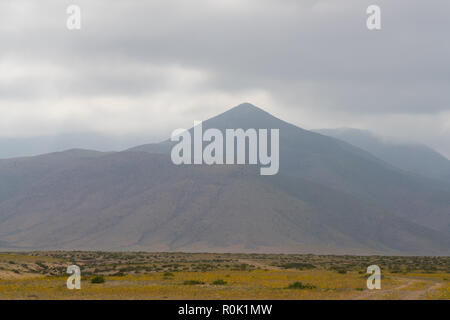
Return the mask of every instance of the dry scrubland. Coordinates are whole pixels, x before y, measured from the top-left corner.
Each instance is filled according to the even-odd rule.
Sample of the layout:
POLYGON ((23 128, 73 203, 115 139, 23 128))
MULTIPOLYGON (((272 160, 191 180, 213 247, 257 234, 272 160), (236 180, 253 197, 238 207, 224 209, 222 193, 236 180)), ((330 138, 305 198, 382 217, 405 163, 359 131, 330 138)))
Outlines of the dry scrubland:
POLYGON ((34 252, 30 253, 0 253, 0 299, 450 299, 450 257, 398 257, 376 256, 335 256, 260 254, 223 254, 147 253, 138 252, 126 253, 98 252, 34 252), (370 291, 366 287, 366 267, 372 264, 380 265, 382 272, 382 289, 370 291), (82 290, 68 290, 66 286, 66 269, 71 263, 80 266, 82 273, 82 290), (106 282, 100 283, 92 283, 92 278, 102 276, 106 282))

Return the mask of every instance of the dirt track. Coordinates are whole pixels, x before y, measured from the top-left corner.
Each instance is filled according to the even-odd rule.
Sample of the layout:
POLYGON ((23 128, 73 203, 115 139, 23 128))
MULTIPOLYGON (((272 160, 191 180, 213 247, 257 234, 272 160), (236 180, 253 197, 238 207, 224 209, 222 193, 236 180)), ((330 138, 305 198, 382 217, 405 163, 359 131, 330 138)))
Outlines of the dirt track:
POLYGON ((380 300, 385 299, 408 300, 415 300, 422 299, 426 298, 427 294, 439 289, 444 283, 435 280, 423 279, 395 278, 393 279, 401 282, 398 286, 385 290, 382 289, 378 290, 365 290, 362 294, 358 295, 353 298, 355 300, 380 300))

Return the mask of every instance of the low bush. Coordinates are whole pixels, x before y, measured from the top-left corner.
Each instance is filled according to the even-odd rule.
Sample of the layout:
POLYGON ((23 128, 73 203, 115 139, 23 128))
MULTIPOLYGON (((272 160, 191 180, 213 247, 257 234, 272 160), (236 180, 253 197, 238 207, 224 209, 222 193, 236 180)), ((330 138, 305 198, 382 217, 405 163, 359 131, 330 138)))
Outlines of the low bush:
POLYGON ((185 285, 196 285, 203 284, 205 283, 197 280, 186 280, 182 283, 185 285))
POLYGON ((306 263, 288 263, 280 265, 281 268, 287 269, 291 269, 306 270, 313 269, 317 268, 312 264, 306 263))
POLYGON ((104 277, 100 275, 99 276, 95 276, 91 279, 91 283, 96 284, 104 283, 105 281, 104 277))
POLYGON ((304 284, 301 282, 295 282, 291 284, 286 288, 289 289, 314 289, 315 287, 314 285, 308 284, 304 284))

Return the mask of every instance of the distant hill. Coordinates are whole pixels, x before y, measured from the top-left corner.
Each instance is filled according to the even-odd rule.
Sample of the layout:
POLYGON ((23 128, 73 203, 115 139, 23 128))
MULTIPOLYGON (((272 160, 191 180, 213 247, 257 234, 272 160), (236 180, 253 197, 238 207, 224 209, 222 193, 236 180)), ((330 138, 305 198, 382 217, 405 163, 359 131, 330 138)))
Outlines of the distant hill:
POLYGON ((108 154, 96 151, 79 149, 73 149, 62 152, 58 152, 37 156, 6 159, 0 159, 0 203, 5 199, 9 198, 16 193, 24 193, 28 188, 41 179, 45 177, 78 165, 88 160, 108 154))
POLYGON ((142 145, 123 152, 103 153, 79 150, 35 157, 0 161, 0 177, 7 177, 11 183, 3 183, 0 192, 0 245, 25 249, 79 249, 244 252, 300 252, 366 254, 401 254, 450 255, 450 192, 445 185, 392 167, 369 153, 342 141, 302 129, 278 119, 251 104, 243 104, 204 122, 204 128, 280 128, 280 174, 273 176, 260 176, 256 165, 172 165, 169 155, 172 143, 168 140, 158 144, 142 145))
POLYGON ((367 131, 363 130, 347 128, 342 128, 338 129, 322 129, 313 131, 342 140, 367 151, 379 158, 396 167, 412 173, 419 174, 429 178, 438 179, 450 183, 450 160, 436 151, 424 145, 419 144, 392 142, 387 141, 367 131))

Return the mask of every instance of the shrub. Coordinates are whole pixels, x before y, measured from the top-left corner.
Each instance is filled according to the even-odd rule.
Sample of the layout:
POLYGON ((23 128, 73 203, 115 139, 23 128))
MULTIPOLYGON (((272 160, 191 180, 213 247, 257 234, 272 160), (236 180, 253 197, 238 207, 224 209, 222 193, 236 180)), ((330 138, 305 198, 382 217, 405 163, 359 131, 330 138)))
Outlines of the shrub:
POLYGON ((203 284, 205 283, 197 280, 186 280, 182 283, 185 285, 196 285, 203 284))
POLYGON ((212 282, 212 285, 226 285, 227 283, 227 282, 221 279, 217 279, 219 280, 214 280, 216 281, 212 282))
POLYGON ((95 276, 91 279, 91 283, 96 284, 104 283, 105 281, 104 277, 100 275, 99 276, 95 276))
POLYGON ((308 284, 304 284, 301 282, 295 282, 291 284, 286 288, 289 289, 314 289, 315 287, 314 285, 308 284))
POLYGON ((280 265, 281 268, 287 269, 291 269, 306 270, 313 269, 317 268, 313 265, 308 263, 288 263, 280 265))

